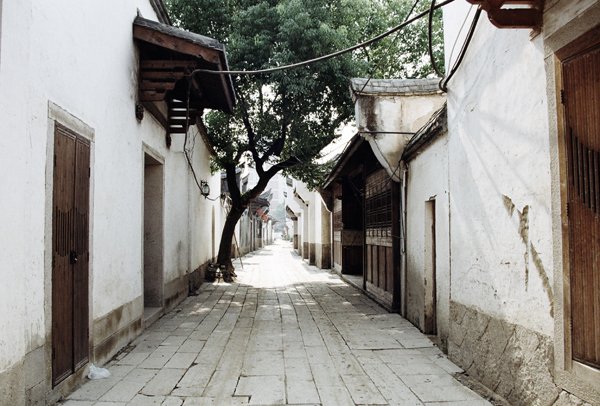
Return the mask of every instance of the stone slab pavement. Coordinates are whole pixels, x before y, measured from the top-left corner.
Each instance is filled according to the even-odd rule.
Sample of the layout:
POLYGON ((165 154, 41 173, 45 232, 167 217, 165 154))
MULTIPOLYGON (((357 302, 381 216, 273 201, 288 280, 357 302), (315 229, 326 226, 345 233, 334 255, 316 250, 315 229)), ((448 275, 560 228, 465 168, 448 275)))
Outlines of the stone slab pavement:
POLYGON ((105 366, 112 374, 111 378, 87 382, 62 402, 65 406, 118 405, 161 405, 165 406, 232 405, 457 405, 471 406, 490 405, 487 401, 454 379, 453 374, 463 372, 445 357, 430 340, 399 315, 388 313, 359 291, 342 281, 336 274, 309 266, 292 251, 289 243, 279 242, 243 258, 243 269, 237 261, 237 282, 204 284, 196 296, 192 296, 152 325, 123 352, 105 366))

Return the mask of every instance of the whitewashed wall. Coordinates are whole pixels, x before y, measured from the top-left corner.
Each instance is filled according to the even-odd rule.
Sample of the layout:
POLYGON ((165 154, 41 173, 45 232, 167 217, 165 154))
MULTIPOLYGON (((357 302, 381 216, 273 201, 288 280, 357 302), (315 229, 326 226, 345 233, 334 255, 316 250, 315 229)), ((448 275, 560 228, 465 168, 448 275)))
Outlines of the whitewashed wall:
MULTIPOLYGON (((492 316, 547 335, 552 334, 551 293, 553 263, 551 234, 548 125, 546 91, 542 37, 530 38, 529 30, 500 30, 491 26, 484 13, 463 64, 449 85, 448 98, 449 147, 449 174, 451 225, 452 300, 467 306, 473 306, 492 316)), ((469 7, 465 2, 455 2, 444 10, 444 22, 446 29, 446 54, 450 55, 455 36, 449 35, 460 26, 469 7)))
POLYGON ((413 133, 419 130, 425 124, 433 112, 441 108, 445 100, 444 95, 436 93, 420 95, 388 95, 375 93, 373 97, 359 97, 355 107, 356 121, 358 125, 358 131, 380 131, 380 134, 361 133, 369 143, 377 159, 395 181, 399 181, 399 171, 397 171, 397 164, 407 143, 413 135, 409 134, 385 134, 385 132, 404 132, 413 133))
MULTIPOLYGON (((91 319, 98 319, 120 306, 139 298, 142 293, 142 258, 143 236, 142 212, 143 196, 143 145, 147 146, 164 159, 165 189, 165 283, 193 268, 212 256, 210 243, 189 245, 190 224, 196 224, 198 235, 203 235, 209 227, 213 203, 198 198, 192 187, 179 139, 169 151, 165 146, 164 131, 147 112, 141 124, 135 118, 135 101, 137 90, 137 52, 132 37, 132 23, 138 11, 146 18, 157 19, 148 1, 135 0, 86 3, 64 0, 49 2, 23 0, 3 3, 1 18, 2 40, 0 60, 0 182, 4 191, 0 200, 0 217, 2 224, 0 274, 7 283, 0 284, 0 310, 4 326, 0 334, 0 374, 23 359, 24 354, 44 344, 49 332, 48 312, 50 300, 47 286, 50 256, 46 255, 51 239, 47 211, 52 197, 46 186, 47 151, 51 150, 51 132, 48 128, 48 106, 51 101, 93 129, 91 188, 92 192, 90 253, 91 319), (190 211, 196 216, 193 222, 188 222, 187 216, 190 211)), ((218 190, 218 181, 209 175, 206 148, 199 143, 196 152, 196 164, 202 178, 211 179, 212 190, 218 190)))
MULTIPOLYGON (((551 140, 549 128, 547 74, 545 67, 544 35, 534 35, 530 30, 498 29, 489 22, 486 13, 482 13, 481 19, 465 58, 456 75, 449 83, 448 100, 448 144, 450 207, 450 259, 451 277, 449 354, 452 360, 465 369, 470 376, 492 389, 512 404, 555 404, 574 402, 555 384, 554 330, 555 304, 558 293, 553 288, 556 265, 553 255, 553 239, 551 185, 551 140)), ((454 2, 444 10, 446 56, 450 55, 457 35, 469 8, 467 2, 454 2)), ((465 25, 465 30, 469 28, 472 12, 465 25)), ((456 50, 462 46, 462 38, 457 41, 456 50)), ((457 55, 456 51, 448 67, 457 55)))
POLYGON ((425 205, 427 201, 435 199, 436 294, 437 330, 438 336, 447 339, 449 331, 450 268, 448 168, 447 136, 442 136, 429 145, 407 165, 406 239, 407 243, 406 288, 406 318, 423 329, 424 316, 425 268, 425 205))

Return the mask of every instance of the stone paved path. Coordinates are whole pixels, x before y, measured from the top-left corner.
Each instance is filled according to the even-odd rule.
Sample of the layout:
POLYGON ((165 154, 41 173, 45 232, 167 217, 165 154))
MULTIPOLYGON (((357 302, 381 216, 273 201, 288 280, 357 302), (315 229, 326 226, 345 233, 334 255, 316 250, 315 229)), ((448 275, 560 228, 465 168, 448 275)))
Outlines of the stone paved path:
POLYGON ((70 406, 105 405, 279 405, 283 404, 328 405, 483 405, 490 404, 454 379, 452 374, 462 371, 449 361, 425 336, 399 315, 387 313, 368 298, 333 274, 308 266, 284 243, 278 243, 244 258, 244 271, 237 265, 238 281, 234 284, 203 284, 198 296, 190 297, 172 312, 162 317, 134 342, 130 351, 122 354, 106 366, 113 373, 109 379, 87 382, 63 404, 70 406))

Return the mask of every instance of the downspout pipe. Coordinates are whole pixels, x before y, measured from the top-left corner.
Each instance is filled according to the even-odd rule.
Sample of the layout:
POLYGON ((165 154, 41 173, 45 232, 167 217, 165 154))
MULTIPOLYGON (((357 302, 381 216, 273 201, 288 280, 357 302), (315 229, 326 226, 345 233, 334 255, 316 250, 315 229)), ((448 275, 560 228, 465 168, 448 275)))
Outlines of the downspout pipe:
POLYGON ((407 300, 406 296, 407 270, 407 248, 406 235, 407 213, 407 185, 409 170, 407 163, 404 161, 400 161, 400 165, 402 169, 401 202, 401 211, 400 244, 401 254, 402 256, 400 273, 401 279, 401 316, 406 317, 407 300))

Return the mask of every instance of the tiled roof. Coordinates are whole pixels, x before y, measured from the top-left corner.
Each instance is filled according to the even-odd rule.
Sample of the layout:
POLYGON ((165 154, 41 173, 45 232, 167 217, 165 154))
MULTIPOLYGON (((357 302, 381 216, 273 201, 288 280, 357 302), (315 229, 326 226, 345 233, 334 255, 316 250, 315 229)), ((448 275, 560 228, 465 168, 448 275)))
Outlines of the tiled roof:
POLYGON ((353 78, 351 81, 351 88, 354 93, 361 94, 370 94, 389 95, 400 94, 404 95, 421 94, 442 93, 438 85, 440 78, 422 79, 377 79, 353 78))

